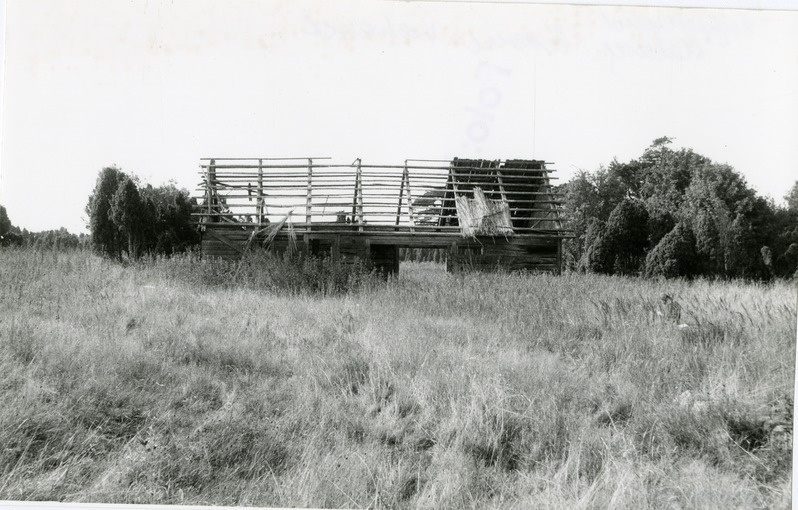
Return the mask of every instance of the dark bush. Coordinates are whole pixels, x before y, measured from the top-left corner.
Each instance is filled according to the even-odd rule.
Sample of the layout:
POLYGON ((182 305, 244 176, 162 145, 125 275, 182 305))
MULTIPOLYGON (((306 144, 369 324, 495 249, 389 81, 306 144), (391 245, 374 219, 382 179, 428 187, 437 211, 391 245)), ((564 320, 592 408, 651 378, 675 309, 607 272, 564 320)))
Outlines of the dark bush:
POLYGON ((178 188, 172 183, 156 187, 149 185, 140 188, 138 179, 129 177, 118 168, 110 167, 101 171, 86 209, 89 216, 92 244, 97 252, 120 260, 124 251, 131 260, 143 255, 167 255, 188 250, 199 242, 199 236, 192 222, 191 214, 196 204, 187 190, 178 188))
POLYGON ((7 212, 4 206, 0 205, 0 238, 6 234, 11 230, 12 224, 7 214, 7 212))
POLYGON ((710 276, 723 273, 724 252, 718 227, 716 218, 706 211, 701 211, 693 221, 693 230, 696 241, 695 247, 697 260, 696 261, 696 269, 699 274, 710 276))
POLYGON ((729 243, 726 261, 726 271, 731 276, 752 279, 768 279, 768 270, 761 257, 761 245, 758 239, 758 233, 751 221, 743 215, 737 215, 729 230, 729 243))
POLYGON ((672 214, 659 208, 649 212, 648 227, 648 246, 653 247, 657 245, 665 235, 675 227, 675 220, 672 214))
POLYGON ((10 247, 14 246, 18 247, 23 245, 23 236, 14 232, 7 232, 4 234, 0 235, 0 247, 10 247))
POLYGON ((94 250, 98 253, 111 257, 119 259, 126 244, 126 240, 118 227, 114 224, 111 214, 111 203, 120 183, 127 178, 126 174, 114 167, 108 167, 101 170, 94 189, 89 199, 86 209, 90 222, 91 240, 94 250))
POLYGON ((199 234, 192 224, 191 214, 196 204, 196 200, 190 197, 187 190, 177 188, 174 184, 170 183, 159 187, 146 186, 141 188, 141 195, 149 226, 145 231, 144 248, 147 252, 152 253, 169 255, 185 251, 199 242, 199 234))
POLYGON ((594 218, 589 223, 586 230, 584 243, 585 249, 582 259, 579 265, 580 269, 601 273, 609 273, 612 269, 612 257, 608 246, 604 241, 606 229, 605 224, 594 218))
POLYGON ((629 274, 636 273, 640 270, 648 245, 649 231, 648 227, 649 215, 642 201, 627 198, 620 202, 613 210, 609 217, 604 238, 604 243, 611 259, 613 272, 621 274, 629 274))
POLYGON ((693 277, 696 273, 696 266, 695 239, 691 229, 685 223, 679 223, 671 232, 667 234, 653 250, 646 256, 645 269, 646 277, 662 276, 670 278, 677 277, 693 277))

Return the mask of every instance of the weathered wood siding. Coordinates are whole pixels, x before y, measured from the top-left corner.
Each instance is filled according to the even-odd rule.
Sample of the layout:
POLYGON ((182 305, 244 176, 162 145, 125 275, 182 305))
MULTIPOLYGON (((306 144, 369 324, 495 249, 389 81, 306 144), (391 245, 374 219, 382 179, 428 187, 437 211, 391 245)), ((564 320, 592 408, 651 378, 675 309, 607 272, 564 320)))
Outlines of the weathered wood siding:
POLYGON ((456 272, 464 270, 479 270, 483 271, 500 269, 513 270, 529 270, 558 272, 560 267, 559 262, 559 240, 555 239, 530 241, 526 240, 522 241, 512 239, 506 240, 501 239, 481 244, 468 243, 457 244, 450 247, 447 259, 447 271, 456 272))
MULTIPOLYGON (((321 232, 307 233, 295 241, 297 250, 317 256, 328 256, 346 263, 358 260, 369 261, 377 269, 385 273, 399 273, 399 247, 438 247, 447 249, 447 271, 454 272, 469 270, 493 270, 500 268, 511 270, 529 270, 558 272, 560 267, 561 239, 517 237, 499 238, 485 236, 474 238, 447 236, 436 237, 428 235, 421 236, 383 235, 356 232, 348 233, 329 233, 321 232)), ((253 230, 229 224, 208 224, 201 240, 203 256, 235 260, 240 258, 253 230)), ((279 254, 288 250, 289 241, 287 235, 278 235, 271 244, 271 249, 279 254)), ((262 240, 256 238, 253 244, 258 245, 262 240)))

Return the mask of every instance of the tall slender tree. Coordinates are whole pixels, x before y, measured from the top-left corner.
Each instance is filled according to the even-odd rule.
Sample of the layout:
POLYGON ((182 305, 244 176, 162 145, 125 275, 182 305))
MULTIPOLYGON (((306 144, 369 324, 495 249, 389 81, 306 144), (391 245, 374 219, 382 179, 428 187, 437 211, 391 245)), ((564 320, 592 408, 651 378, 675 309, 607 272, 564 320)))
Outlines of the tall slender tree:
POLYGON ((93 249, 98 253, 120 259, 123 248, 124 241, 111 217, 111 201, 115 194, 121 181, 127 178, 126 174, 116 167, 106 167, 101 170, 94 189, 89 199, 86 209, 88 215, 93 249))
POLYGON ((110 202, 110 217, 113 223, 122 239, 126 240, 126 249, 128 257, 132 259, 137 258, 139 253, 139 246, 143 230, 143 225, 142 221, 144 212, 140 195, 136 185, 131 179, 126 177, 119 184, 110 202))
POLYGON ((623 274, 633 274, 639 271, 643 263, 648 245, 649 232, 648 227, 649 215, 642 201, 628 198, 620 202, 613 210, 607 222, 606 231, 604 235, 604 242, 609 252, 609 259, 612 264, 612 272, 623 274))

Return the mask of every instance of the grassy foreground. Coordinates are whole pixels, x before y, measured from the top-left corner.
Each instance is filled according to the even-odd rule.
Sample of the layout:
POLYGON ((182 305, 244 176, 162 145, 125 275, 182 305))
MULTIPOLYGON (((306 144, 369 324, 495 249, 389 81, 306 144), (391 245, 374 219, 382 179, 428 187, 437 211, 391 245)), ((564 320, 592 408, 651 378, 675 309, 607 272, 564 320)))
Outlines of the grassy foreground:
POLYGON ((334 507, 657 508, 789 508, 793 387, 796 329, 795 283, 662 282, 580 275, 448 275, 432 264, 404 264, 399 280, 356 284, 360 290, 328 297, 208 284, 208 267, 185 259, 122 267, 88 254, 5 250, 0 259, 0 499, 102 502, 334 507), (663 302, 662 295, 670 294, 682 309, 663 302))

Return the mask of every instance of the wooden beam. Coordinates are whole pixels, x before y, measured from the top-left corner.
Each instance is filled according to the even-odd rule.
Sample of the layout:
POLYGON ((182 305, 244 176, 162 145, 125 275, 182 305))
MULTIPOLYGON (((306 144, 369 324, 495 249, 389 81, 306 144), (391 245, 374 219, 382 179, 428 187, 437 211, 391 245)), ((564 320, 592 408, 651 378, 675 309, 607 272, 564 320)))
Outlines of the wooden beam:
POLYGON ((506 194, 502 174, 497 162, 497 165, 496 170, 498 185, 499 183, 499 188, 502 200, 505 202, 509 203, 506 194))
MULTIPOLYGON (((312 159, 308 159, 307 172, 307 186, 306 209, 306 222, 309 226, 311 222, 312 212, 312 183, 313 167, 313 163, 312 159)), ((310 228, 308 225, 308 231, 310 228)))

